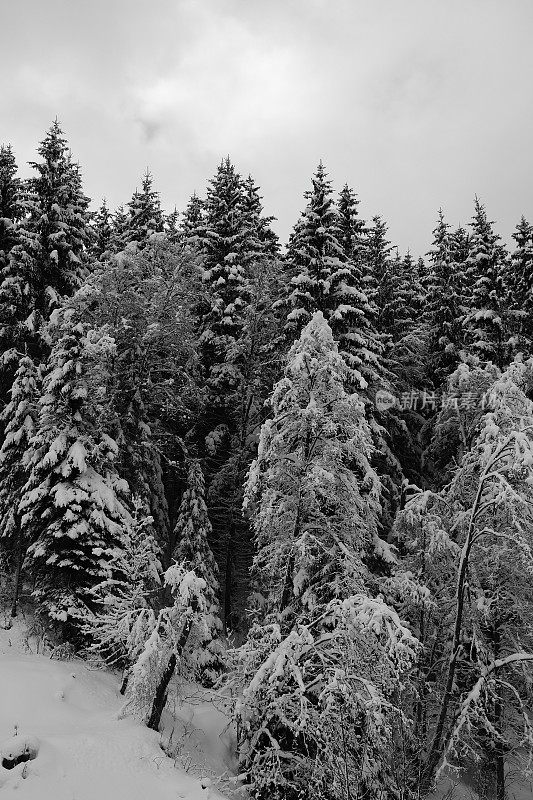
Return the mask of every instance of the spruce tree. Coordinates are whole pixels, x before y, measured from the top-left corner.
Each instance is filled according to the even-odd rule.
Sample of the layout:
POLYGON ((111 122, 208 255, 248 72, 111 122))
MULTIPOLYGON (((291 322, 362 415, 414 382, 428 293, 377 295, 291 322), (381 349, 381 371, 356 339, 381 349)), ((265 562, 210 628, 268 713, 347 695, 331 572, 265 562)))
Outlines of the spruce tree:
POLYGON ((279 254, 279 239, 271 227, 271 223, 276 220, 273 216, 263 216, 262 198, 259 194, 259 188, 250 174, 243 182, 242 212, 248 232, 247 250, 251 257, 259 255, 275 257, 279 254))
POLYGON ((120 205, 112 215, 112 228, 110 242, 113 253, 121 253, 126 247, 129 240, 129 223, 130 219, 128 214, 123 205, 120 205))
POLYGON ((206 627, 206 636, 199 651, 198 665, 201 677, 211 683, 216 680, 224 663, 223 650, 220 640, 221 626, 218 596, 218 567, 210 547, 210 540, 212 536, 212 529, 205 501, 205 483, 200 464, 193 459, 188 470, 187 487, 183 495, 174 532, 176 544, 173 557, 178 563, 184 564, 195 573, 197 577, 205 581, 204 595, 206 603, 205 615, 206 627))
POLYGON ((470 297, 469 309, 464 318, 466 329, 466 344, 468 349, 483 361, 491 361, 501 368, 505 360, 506 351, 505 306, 505 294, 506 254, 505 249, 500 243, 500 237, 493 230, 493 223, 488 220, 485 208, 476 197, 475 204, 475 212, 471 225, 472 230, 469 255, 467 259, 465 276, 466 290, 470 297))
POLYGON ((86 273, 87 257, 91 241, 89 200, 83 193, 79 166, 73 162, 64 134, 56 120, 48 131, 37 151, 42 160, 30 164, 38 174, 28 181, 30 196, 28 229, 36 238, 34 278, 36 283, 34 290, 36 312, 45 317, 58 305, 61 297, 72 295, 80 285, 86 273))
POLYGON ((387 239, 388 227, 381 216, 377 215, 372 218, 372 225, 369 227, 366 244, 364 278, 367 294, 370 300, 374 302, 379 311, 384 308, 389 300, 390 284, 385 280, 389 273, 393 249, 391 242, 387 239))
POLYGON ((26 253, 23 245, 28 244, 30 252, 33 242, 21 225, 25 211, 24 206, 22 184, 17 175, 17 167, 11 147, 2 145, 0 149, 0 353, 2 357, 0 368, 0 398, 7 403, 7 395, 14 376, 14 365, 18 356, 16 350, 17 346, 21 347, 24 336, 24 330, 20 323, 24 321, 31 311, 31 302, 27 302, 31 281, 32 261, 30 253, 26 253))
POLYGON ((204 201, 194 192, 187 204, 186 208, 182 215, 182 219, 180 225, 180 232, 182 239, 190 244, 194 243, 198 244, 202 235, 204 219, 204 201))
POLYGON ((242 180, 228 158, 222 162, 208 189, 205 205, 205 215, 200 235, 203 258, 203 279, 206 289, 204 306, 200 311, 200 350, 209 385, 223 396, 224 388, 235 387, 239 379, 238 366, 232 363, 231 354, 235 342, 242 333, 243 316, 247 298, 247 289, 244 241, 247 233, 242 213, 242 180))
POLYGON ((93 216, 92 225, 94 232, 91 253, 94 259, 101 261, 108 259, 113 251, 113 247, 112 243, 113 233, 112 215, 104 198, 101 205, 93 216))
POLYGON ((181 237, 179 227, 179 213, 175 207, 175 209, 164 217, 164 231, 167 238, 171 243, 176 244, 180 241, 181 237))
POLYGON ((533 226, 522 216, 512 236, 516 244, 515 248, 511 255, 507 280, 510 331, 509 352, 511 356, 519 352, 523 352, 527 355, 531 354, 533 347, 533 226))
POLYGON ((79 615, 86 605, 91 606, 91 591, 95 585, 118 576, 115 565, 122 546, 122 532, 130 517, 124 502, 128 486, 116 473, 117 444, 105 433, 108 411, 102 401, 106 377, 100 365, 110 354, 111 340, 91 332, 73 316, 72 310, 68 309, 55 314, 52 324, 57 337, 46 365, 36 433, 25 461, 29 475, 19 507, 22 526, 31 543, 28 552, 28 565, 37 582, 34 595, 43 611, 53 620, 63 623, 70 634, 75 634, 79 623, 79 615))
POLYGON ((346 549, 359 556, 372 550, 377 532, 379 482, 370 465, 371 439, 362 404, 356 395, 347 394, 344 387, 347 368, 333 339, 332 332, 321 312, 316 312, 289 353, 284 378, 276 385, 271 402, 273 418, 262 426, 258 457, 251 468, 247 489, 247 502, 254 510, 252 519, 258 550, 253 569, 260 575, 268 607, 289 620, 310 612, 319 604, 361 589, 363 579, 346 553, 346 549))
POLYGON ((369 463, 371 438, 361 401, 344 390, 347 369, 322 313, 316 312, 289 353, 284 378, 276 385, 272 398, 273 418, 262 427, 258 457, 250 471, 245 499, 251 511, 258 550, 254 565, 258 587, 263 592, 266 615, 252 630, 240 654, 245 688, 237 707, 240 767, 245 772, 253 800, 289 800, 307 796, 347 800, 353 790, 371 796, 390 778, 392 743, 382 714, 394 716, 393 698, 400 685, 400 674, 413 659, 416 642, 391 609, 368 594, 374 582, 365 563, 377 544, 378 480, 369 463), (377 704, 372 710, 364 700, 371 696, 377 704))
POLYGON ((27 460, 31 442, 37 427, 38 406, 41 390, 41 378, 39 368, 29 356, 25 355, 19 359, 18 367, 10 393, 10 400, 1 413, 1 421, 4 426, 4 438, 0 452, 0 549, 7 553, 14 577, 12 601, 12 616, 16 615, 24 556, 29 543, 27 533, 21 525, 21 518, 19 507, 21 492, 28 479, 27 460))
POLYGON ((141 190, 135 192, 131 200, 128 204, 129 214, 127 224, 127 243, 135 242, 140 250, 146 247, 152 235, 164 232, 164 217, 161 207, 159 193, 153 189, 153 175, 147 170, 143 177, 141 190))
POLYGON ((459 360, 459 355, 462 345, 462 327, 460 323, 462 300, 461 271, 456 259, 456 251, 452 235, 449 230, 449 225, 445 222, 442 210, 440 210, 437 225, 433 232, 434 238, 432 247, 428 254, 430 264, 428 275, 426 317, 429 328, 429 374, 434 384, 439 387, 456 367, 459 360))
POLYGON ((338 225, 340 232, 339 239, 345 254, 348 259, 357 263, 363 262, 366 243, 367 230, 365 221, 359 217, 358 209, 359 201, 354 191, 346 183, 339 194, 337 204, 339 219, 338 225))
POLYGON ((17 167, 14 155, 10 145, 0 145, 0 274, 2 274, 7 262, 10 251, 17 241, 16 230, 16 225, 23 215, 22 192, 21 182, 17 175, 17 167))
POLYGON ((195 426, 195 437, 205 470, 210 518, 213 526, 213 549, 220 568, 225 628, 234 628, 244 613, 242 606, 245 597, 251 552, 250 534, 242 514, 242 487, 245 473, 252 456, 257 428, 263 418, 264 387, 273 368, 264 364, 273 362, 273 353, 267 351, 273 336, 272 287, 264 285, 265 276, 275 278, 271 259, 272 237, 267 235, 268 227, 263 221, 257 187, 249 178, 247 191, 229 159, 224 159, 210 185, 204 205, 194 202, 201 221, 196 231, 192 227, 189 240, 198 247, 204 288, 196 308, 198 322, 200 366, 204 376, 203 408, 195 426))
POLYGON ((331 302, 330 295, 334 294, 336 288, 333 277, 339 275, 336 284, 344 277, 339 274, 345 261, 344 252, 340 242, 339 218, 333 196, 333 190, 321 161, 312 180, 312 189, 307 191, 304 196, 308 202, 290 237, 287 255, 288 264, 293 276, 290 284, 288 301, 290 309, 286 324, 287 331, 293 338, 297 337, 316 311, 320 311, 327 316, 331 302))
POLYGON ((332 188, 321 162, 313 179, 313 189, 305 194, 308 204, 291 235, 287 257, 289 267, 293 275, 289 291, 288 303, 290 310, 287 319, 286 330, 290 337, 299 332, 315 311, 321 311, 329 322, 336 340, 349 368, 348 379, 360 389, 366 389, 370 384, 375 385, 379 379, 381 368, 380 359, 382 348, 373 325, 374 310, 366 295, 360 261, 360 254, 357 250, 353 213, 346 205, 352 195, 345 194, 343 228, 339 211, 334 201, 332 188), (347 228, 350 224, 354 229, 351 233, 347 228))

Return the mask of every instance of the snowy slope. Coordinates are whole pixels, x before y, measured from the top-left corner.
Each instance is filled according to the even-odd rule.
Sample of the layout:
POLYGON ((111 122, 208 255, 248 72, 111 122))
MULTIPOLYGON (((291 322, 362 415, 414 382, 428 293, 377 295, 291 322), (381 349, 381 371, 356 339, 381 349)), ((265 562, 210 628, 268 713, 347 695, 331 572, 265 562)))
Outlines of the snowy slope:
MULTIPOLYGON (((37 758, 10 770, 0 767, 0 796, 22 800, 204 800, 223 797, 213 788, 203 788, 198 771, 185 772, 163 753, 159 745, 160 737, 129 718, 117 719, 123 700, 118 693, 118 682, 115 676, 100 670, 92 670, 80 660, 62 662, 43 655, 21 652, 29 646, 19 627, 8 631, 0 630, 0 745, 14 745, 9 741, 13 735, 36 737, 40 744, 37 758)), ((208 729, 217 727, 211 718, 203 721, 208 729)))

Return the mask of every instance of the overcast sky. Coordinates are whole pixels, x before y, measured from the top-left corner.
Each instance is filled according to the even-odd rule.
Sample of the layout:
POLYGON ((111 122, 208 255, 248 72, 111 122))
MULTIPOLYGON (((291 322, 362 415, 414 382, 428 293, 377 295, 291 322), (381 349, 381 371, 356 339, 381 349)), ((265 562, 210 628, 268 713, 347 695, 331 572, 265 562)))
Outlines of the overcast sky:
POLYGON ((533 0, 83 0, 0 0, 0 142, 12 142, 23 173, 49 123, 57 114, 83 171, 86 191, 97 204, 104 195, 112 207, 129 200, 147 166, 152 172, 166 209, 182 209, 194 189, 201 195, 222 157, 229 154, 241 174, 251 173, 262 188, 266 210, 278 216, 277 231, 285 238, 303 207, 302 195, 320 158, 338 189, 347 181, 359 194, 363 217, 381 213, 389 224, 392 241, 417 255, 427 250, 439 205, 453 224, 470 221, 474 195, 478 193, 499 230, 508 239, 521 214, 533 220, 533 0))

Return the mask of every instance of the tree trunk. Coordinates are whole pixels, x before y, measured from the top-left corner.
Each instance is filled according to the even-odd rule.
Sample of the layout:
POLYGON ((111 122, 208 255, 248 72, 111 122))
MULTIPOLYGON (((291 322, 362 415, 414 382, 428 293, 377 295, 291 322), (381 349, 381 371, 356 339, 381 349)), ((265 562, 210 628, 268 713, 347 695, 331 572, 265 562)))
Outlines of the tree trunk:
POLYGON ((162 714, 166 704, 168 686, 173 676, 176 666, 178 658, 180 658, 186 644, 195 618, 191 615, 187 620, 174 651, 170 656, 169 661, 157 687, 147 727, 158 732, 162 714))
POLYGON ((125 670, 123 676, 122 685, 121 683, 120 692, 121 695, 125 695, 128 684, 129 679, 129 675, 127 670, 125 670))
POLYGON ((157 732, 159 728, 161 717, 167 701, 167 693, 168 685, 174 673, 177 661, 176 654, 172 653, 166 668, 162 676, 156 692, 147 726, 151 729, 157 732))

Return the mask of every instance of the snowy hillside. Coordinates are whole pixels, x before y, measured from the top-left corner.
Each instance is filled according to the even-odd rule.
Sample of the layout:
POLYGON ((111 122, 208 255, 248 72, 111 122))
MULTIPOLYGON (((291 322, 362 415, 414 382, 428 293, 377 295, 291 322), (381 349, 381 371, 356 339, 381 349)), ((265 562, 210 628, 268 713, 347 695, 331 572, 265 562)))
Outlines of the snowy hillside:
MULTIPOLYGON (((181 708, 182 722, 174 720, 174 750, 178 755, 176 762, 165 755, 160 746, 161 737, 129 718, 117 719, 123 701, 118 692, 118 679, 110 673, 92 669, 79 660, 61 661, 36 653, 38 640, 28 640, 23 628, 15 627, 10 630, 0 629, 0 746, 2 759, 13 756, 18 741, 22 744, 31 736, 38 751, 36 758, 11 769, 0 768, 0 795, 7 798, 16 797, 22 800, 185 800, 219 800, 224 797, 212 786, 204 788, 202 777, 215 773, 225 747, 218 735, 225 723, 210 704, 181 708), (211 741, 213 753, 203 753, 197 749, 204 741, 211 741), (179 758, 188 771, 181 769, 179 758)), ((172 720, 167 716, 169 727, 172 720)))

